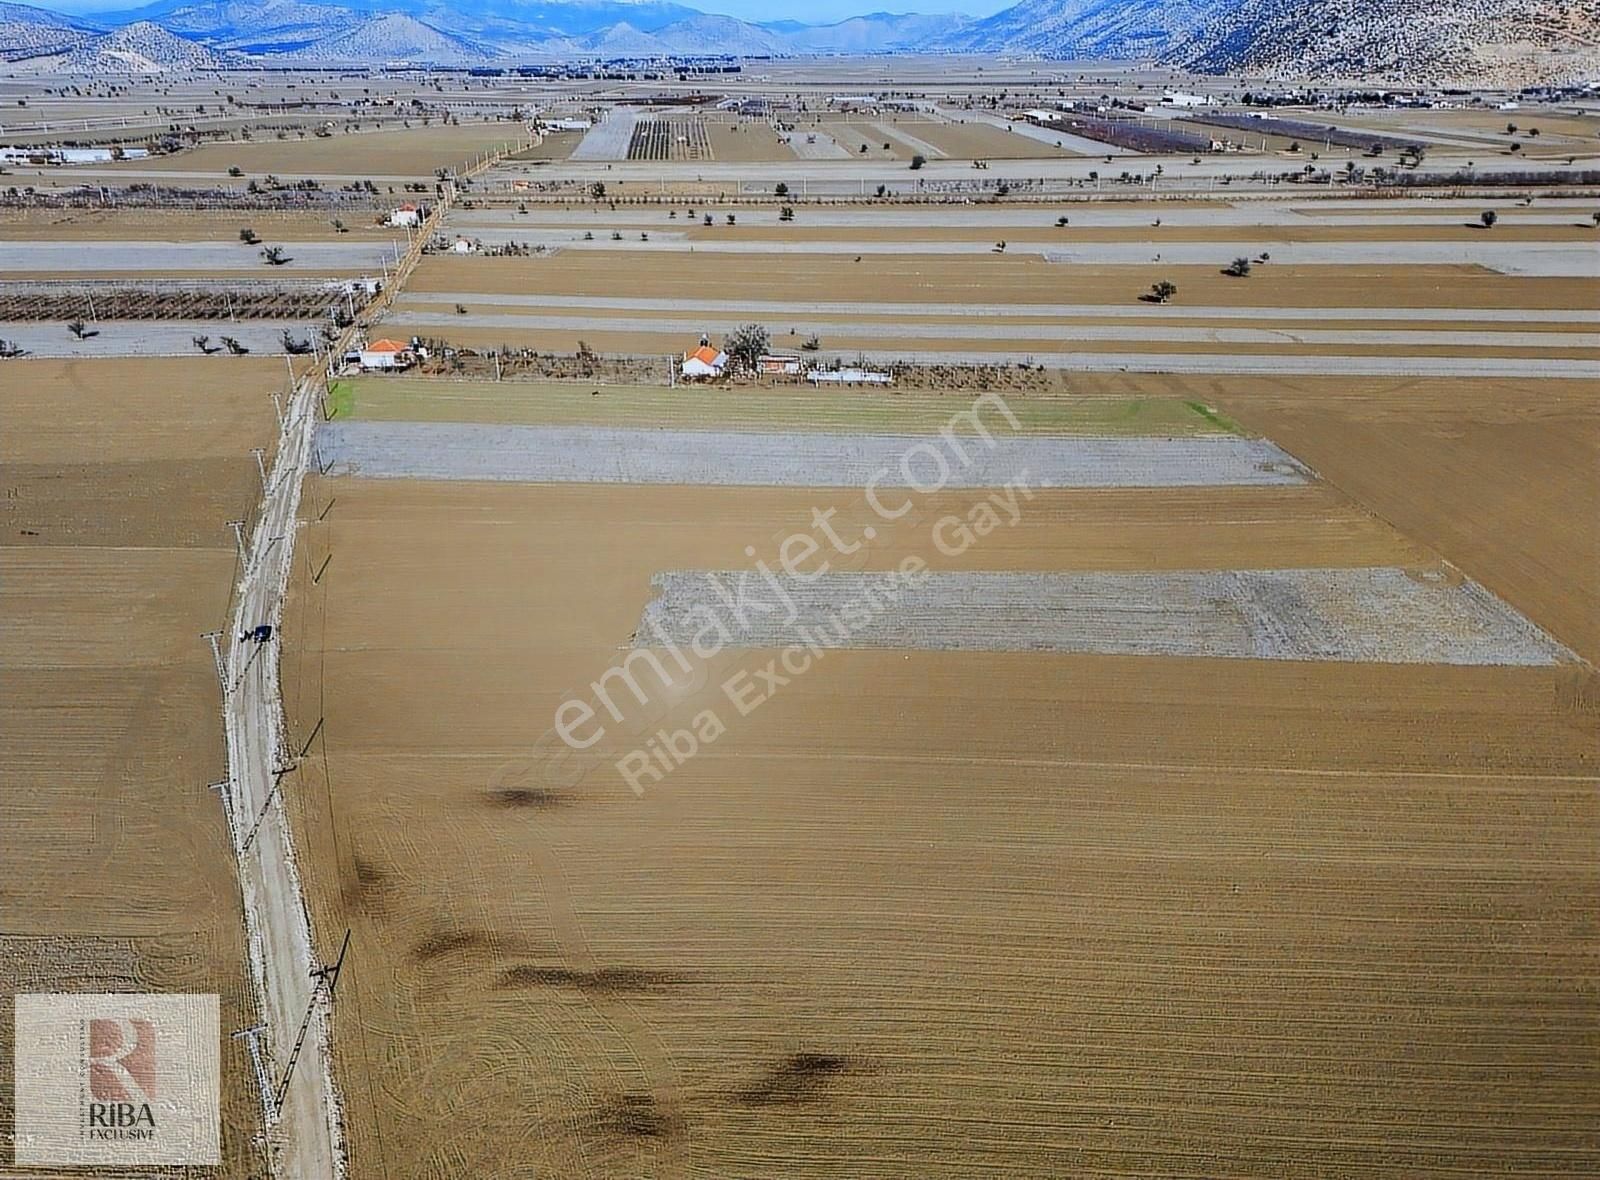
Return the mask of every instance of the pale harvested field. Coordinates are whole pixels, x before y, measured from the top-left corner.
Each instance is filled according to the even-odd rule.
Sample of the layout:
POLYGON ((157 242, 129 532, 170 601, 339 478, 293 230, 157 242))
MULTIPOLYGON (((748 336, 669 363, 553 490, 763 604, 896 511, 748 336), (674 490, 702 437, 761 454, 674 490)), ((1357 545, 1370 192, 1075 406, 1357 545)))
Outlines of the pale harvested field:
POLYGON ((1495 274, 1473 266, 1409 266, 1400 270, 1368 265, 1293 268, 1267 264, 1242 281, 1221 275, 1217 267, 1055 265, 1033 256, 881 256, 855 263, 850 256, 787 256, 765 260, 754 256, 708 271, 631 252, 571 251, 546 259, 427 257, 406 287, 410 291, 506 293, 539 292, 681 299, 740 298, 796 301, 928 301, 994 304, 1134 302, 1157 278, 1168 277, 1179 286, 1179 302, 1212 305, 1365 308, 1380 300, 1383 306, 1445 308, 1498 307, 1600 308, 1600 294, 1592 280, 1581 278, 1526 278, 1495 274))
POLYGON ((795 133, 803 139, 806 131, 813 129, 825 132, 853 159, 868 160, 909 160, 916 153, 903 142, 887 137, 875 126, 875 118, 858 117, 824 116, 818 125, 802 121, 795 133))
MULTIPOLYGON (((948 158, 1013 160, 1081 155, 1069 148, 1018 134, 1002 128, 979 122, 942 122, 920 121, 885 116, 890 130, 900 127, 940 149, 948 158)), ((1073 137, 1063 136, 1062 143, 1071 142, 1073 137)))
MULTIPOLYGON (((211 656, 199 633, 224 624, 236 558, 225 520, 246 515, 260 488, 248 447, 267 444, 276 431, 268 393, 283 383, 281 366, 265 362, 23 361, 0 365, 0 476, 7 490, 0 516, 0 607, 8 621, 0 646, 6 791, 0 828, 0 990, 165 990, 221 993, 224 1035, 253 1022, 246 980, 238 887, 221 806, 207 786, 223 768, 219 691, 211 656)), ((229 1040, 224 1045, 224 1175, 245 1177, 260 1167, 251 1143, 260 1108, 244 1052, 229 1040)), ((0 1085, 0 1134, 10 1120, 10 1085, 0 1085)))
MULTIPOLYGON (((1261 1175, 1589 1174, 1600 1162, 1594 1127, 1600 1022, 1584 991, 1597 947, 1582 922, 1597 883, 1591 717, 1574 711, 1573 670, 1412 669, 1035 655, 833 652, 812 672, 637 800, 606 765, 574 787, 525 775, 524 759, 568 686, 585 684, 616 658, 661 567, 723 568, 832 501, 826 493, 311 481, 306 546, 285 652, 291 728, 327 723, 295 801, 314 843, 308 875, 318 925, 355 927, 340 1042, 357 1176, 704 1175, 1238 1174, 1261 1175)), ((1291 489, 1053 494, 964 569, 1239 568, 1255 563, 1409 564, 1414 545, 1324 486, 1291 489)), ((660 722, 672 727, 715 700, 714 681, 660 722)), ((921 545, 909 534, 871 556, 878 568, 921 545)), ((950 494, 928 508, 961 512, 965 497, 950 494)))
POLYGON ((727 162, 760 162, 792 160, 796 155, 769 123, 761 120, 729 121, 708 117, 705 121, 714 159, 727 162))
POLYGON ((330 174, 353 177, 402 175, 430 178, 436 168, 459 166, 475 154, 519 141, 520 125, 488 123, 337 134, 325 139, 316 138, 277 140, 260 138, 247 142, 211 144, 169 155, 100 166, 109 176, 123 170, 139 172, 212 173, 228 181, 228 168, 238 166, 249 177, 259 178, 271 172, 288 179, 305 173, 330 174))
POLYGON ((530 148, 526 148, 512 155, 512 160, 532 160, 553 161, 566 160, 583 137, 584 132, 572 131, 570 132, 548 132, 543 135, 540 143, 530 148))
MULTIPOLYGON (((1433 241, 1482 243, 1486 232, 1474 217, 1450 224, 1425 226, 1376 224, 1356 226, 1276 225, 1267 230, 1234 225, 1212 228, 1180 225, 1076 228, 1054 226, 1055 215, 1040 215, 1037 225, 1017 227, 963 227, 873 226, 869 234, 871 241, 896 242, 1043 242, 1066 251, 1104 242, 1145 243, 1157 255, 1166 246, 1192 242, 1213 243, 1252 255, 1259 253, 1264 243, 1269 246, 1287 242, 1406 242, 1433 241)), ((680 231, 692 240, 734 238, 751 241, 796 242, 861 241, 864 235, 860 226, 807 226, 804 210, 793 223, 777 223, 775 214, 762 210, 755 216, 740 210, 736 227, 726 227, 720 214, 714 227, 662 219, 649 228, 656 232, 680 231)), ((1496 225, 1490 241, 1571 242, 1578 249, 1594 251, 1600 240, 1593 223, 1574 218, 1559 225, 1496 225)), ((595 220, 609 230, 603 213, 595 220)))

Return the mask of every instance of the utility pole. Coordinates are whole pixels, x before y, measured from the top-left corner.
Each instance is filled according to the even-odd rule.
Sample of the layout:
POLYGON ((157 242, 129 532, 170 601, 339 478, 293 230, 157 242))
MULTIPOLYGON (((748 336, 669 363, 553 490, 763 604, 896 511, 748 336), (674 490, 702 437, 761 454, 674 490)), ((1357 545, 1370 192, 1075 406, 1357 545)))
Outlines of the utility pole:
POLYGON ((236 551, 239 558, 242 562, 245 556, 242 534, 242 530, 245 523, 245 520, 231 520, 226 523, 232 528, 236 541, 236 551))
POLYGON ((283 1077, 274 1098, 274 1111, 280 1113, 312 1019, 315 1013, 319 989, 325 988, 330 1002, 333 998, 351 938, 351 932, 347 927, 338 957, 332 964, 312 968, 310 974, 316 981, 294 1045, 290 1053, 283 1077))
POLYGON ((258 447, 251 450, 256 459, 263 493, 266 492, 268 484, 267 474, 264 462, 264 449, 258 447))
POLYGON ((275 1115, 272 1091, 260 1049, 259 1039, 268 1029, 264 1023, 232 1033, 233 1040, 245 1040, 252 1061, 252 1065, 265 1113, 275 1115))
POLYGON ((209 641, 213 654, 219 681, 225 695, 228 690, 228 682, 225 661, 220 649, 220 642, 221 631, 206 632, 201 636, 209 641))

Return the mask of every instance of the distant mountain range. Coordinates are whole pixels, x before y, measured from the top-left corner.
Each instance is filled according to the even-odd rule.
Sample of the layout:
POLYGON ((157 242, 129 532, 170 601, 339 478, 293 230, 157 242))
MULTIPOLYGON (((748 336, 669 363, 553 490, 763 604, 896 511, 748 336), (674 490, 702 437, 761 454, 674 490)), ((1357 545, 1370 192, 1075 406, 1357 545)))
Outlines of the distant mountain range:
POLYGON ((766 57, 914 52, 1024 55, 1050 59, 1139 59, 1205 71, 1320 80, 1467 81, 1502 84, 1600 79, 1597 0, 1025 0, 980 21, 954 15, 873 13, 824 25, 785 20, 754 23, 699 11, 667 0, 433 0, 159 0, 143 7, 73 18, 26 5, 0 3, 0 60, 29 63, 27 68, 115 73, 222 67, 256 61, 335 63, 423 62, 453 65, 524 61, 709 56, 766 57))

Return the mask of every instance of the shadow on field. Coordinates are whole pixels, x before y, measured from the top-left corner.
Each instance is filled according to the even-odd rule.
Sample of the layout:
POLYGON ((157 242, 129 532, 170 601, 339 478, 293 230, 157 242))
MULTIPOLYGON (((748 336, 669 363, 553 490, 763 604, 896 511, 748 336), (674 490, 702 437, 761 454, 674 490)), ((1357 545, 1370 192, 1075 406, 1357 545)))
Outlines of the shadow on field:
POLYGON ((484 796, 489 805, 505 809, 548 809, 566 805, 572 802, 571 798, 558 792, 543 788, 504 788, 484 792, 484 796))
POLYGON ((595 1128, 601 1133, 621 1137, 657 1139, 678 1133, 683 1129, 683 1120, 676 1114, 663 1110, 654 1096, 646 1093, 624 1093, 607 1098, 593 1116, 595 1128))
POLYGON ((588 970, 530 964, 520 964, 502 971, 498 979, 498 988, 505 989, 536 987, 574 987, 581 991, 607 995, 624 994, 643 994, 685 982, 682 978, 667 972, 628 967, 605 967, 588 970))
POLYGON ((736 1097, 741 1103, 751 1106, 779 1106, 800 1105, 821 1100, 829 1083, 849 1070, 852 1064, 849 1058, 838 1054, 811 1052, 789 1054, 756 1083, 737 1092, 736 1097))

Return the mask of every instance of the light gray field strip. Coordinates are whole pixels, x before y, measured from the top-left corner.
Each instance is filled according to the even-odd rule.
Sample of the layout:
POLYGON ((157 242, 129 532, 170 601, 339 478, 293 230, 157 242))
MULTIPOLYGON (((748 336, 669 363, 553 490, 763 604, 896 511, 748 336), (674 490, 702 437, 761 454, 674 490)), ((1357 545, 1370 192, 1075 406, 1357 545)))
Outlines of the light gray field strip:
POLYGON ((747 316, 753 314, 835 316, 878 315, 888 317, 946 316, 955 317, 1076 317, 1149 319, 1244 319, 1255 323, 1274 320, 1358 320, 1445 322, 1576 323, 1600 326, 1600 309, 1465 308, 1311 307, 1264 307, 1136 303, 1118 304, 1030 304, 822 302, 647 298, 616 296, 586 296, 531 293, 407 292, 395 299, 398 308, 464 303, 510 307, 536 307, 724 313, 747 316))
MULTIPOLYGON (((289 261, 284 267, 267 267, 260 254, 261 247, 214 242, 8 241, 0 252, 0 273, 31 272, 166 271, 249 270, 258 277, 264 274, 292 277, 297 270, 375 271, 386 262, 393 264, 396 247, 394 242, 349 244, 332 242, 281 242, 289 261)), ((398 248, 403 254, 406 239, 398 238, 398 248)))
POLYGON ((964 651, 1049 652, 1421 664, 1544 666, 1574 660, 1572 653, 1477 583, 1393 568, 1113 573, 925 573, 915 586, 886 574, 824 574, 811 580, 776 575, 777 588, 756 572, 666 571, 652 578, 656 596, 646 605, 634 642, 640 648, 674 644, 771 649, 810 642, 819 647, 964 651), (742 610, 735 615, 729 596, 743 589, 742 610))
POLYGON ((796 132, 789 135, 788 145, 797 158, 804 160, 831 159, 850 159, 850 153, 829 135, 818 131, 796 132))
POLYGON ((938 147, 896 126, 891 126, 878 121, 867 125, 884 139, 897 140, 916 152, 922 154, 929 159, 943 159, 948 157, 949 153, 938 147))
POLYGON ((228 355, 221 337, 229 335, 253 355, 285 353, 281 335, 287 329, 296 341, 309 347, 317 335, 318 321, 253 321, 233 322, 223 320, 151 322, 136 320, 100 320, 86 326, 92 334, 81 340, 74 337, 62 324, 33 322, 0 323, 0 337, 26 350, 29 355, 40 357, 203 356, 193 339, 207 336, 209 355, 228 355))
POLYGON ((976 111, 936 108, 937 113, 950 123, 975 122, 1010 131, 1042 143, 1089 155, 1120 156, 1133 154, 1131 150, 1118 147, 1072 133, 1064 129, 1059 130, 1007 119, 1000 116, 976 111))
POLYGON ((634 127, 639 118, 638 111, 614 109, 608 111, 602 120, 590 128, 568 158, 573 161, 620 161, 626 159, 634 127))
MULTIPOLYGON (((1557 334, 1516 330, 1342 329, 1185 326, 1168 323, 1103 325, 1071 324, 996 324, 971 320, 955 323, 832 321, 803 317, 774 324, 775 328, 832 339, 997 340, 1062 343, 1097 341, 1276 345, 1445 346, 1465 349, 1493 347, 1600 349, 1600 334, 1571 332, 1557 334)), ((614 317, 528 312, 446 315, 442 305, 434 305, 438 322, 474 328, 610 332, 656 331, 692 335, 705 331, 732 332, 743 318, 735 314, 718 318, 614 317)))
POLYGON ((964 466, 952 443, 936 434, 915 435, 659 430, 577 427, 356 421, 324 423, 317 435, 318 463, 332 474, 387 478, 739 486, 864 487, 876 477, 878 487, 996 488, 1021 478, 1031 487, 1168 487, 1234 485, 1293 485, 1307 482, 1311 474, 1269 441, 1226 436, 1187 438, 1080 438, 994 435, 992 448, 977 436, 956 436, 969 461, 964 466))

